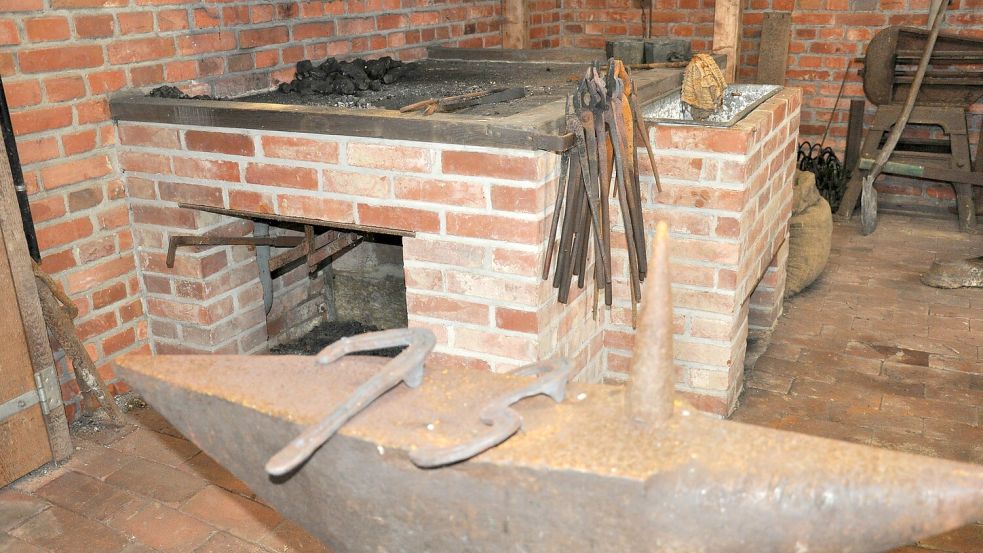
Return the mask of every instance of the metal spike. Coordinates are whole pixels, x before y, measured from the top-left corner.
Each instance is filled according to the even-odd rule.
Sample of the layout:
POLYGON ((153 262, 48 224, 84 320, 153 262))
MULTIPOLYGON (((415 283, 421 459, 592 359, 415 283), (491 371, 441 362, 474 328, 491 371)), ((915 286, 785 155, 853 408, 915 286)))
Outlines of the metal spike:
POLYGON ((636 333, 627 401, 629 417, 636 425, 647 430, 653 430, 663 425, 673 415, 674 401, 675 373, 673 359, 673 311, 671 295, 671 281, 669 273, 669 230, 665 221, 658 221, 653 249, 648 265, 648 279, 644 286, 640 319, 636 333))

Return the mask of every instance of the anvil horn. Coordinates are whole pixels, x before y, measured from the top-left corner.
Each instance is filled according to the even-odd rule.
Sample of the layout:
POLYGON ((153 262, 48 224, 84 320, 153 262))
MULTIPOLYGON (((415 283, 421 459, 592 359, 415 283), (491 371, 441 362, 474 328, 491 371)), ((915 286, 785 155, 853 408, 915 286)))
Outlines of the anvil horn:
POLYGON ((671 281, 669 273, 669 239, 668 226, 664 220, 657 224, 656 235, 647 270, 648 278, 643 292, 640 318, 635 338, 635 345, 632 362, 632 373, 628 388, 627 404, 630 418, 639 427, 649 430, 657 429, 672 416, 674 405, 675 372, 673 358, 673 308, 671 296, 671 281))
POLYGON ((466 442, 483 429, 475 415, 490 401, 529 384, 530 379, 463 369, 426 372, 420 388, 395 387, 345 424, 300 470, 285 478, 269 478, 263 467, 268 457, 309 425, 317 423, 344 401, 386 361, 353 355, 320 367, 312 357, 216 356, 127 356, 117 362, 122 375, 181 432, 239 477, 263 499, 314 534, 336 553, 386 551, 390 553, 507 551, 620 553, 879 552, 983 519, 983 468, 715 419, 681 407, 655 432, 642 432, 625 415, 624 387, 571 383, 563 404, 541 397, 527 399, 513 407, 524 417, 523 432, 466 462, 425 471, 414 466, 408 455, 418 449, 466 442))

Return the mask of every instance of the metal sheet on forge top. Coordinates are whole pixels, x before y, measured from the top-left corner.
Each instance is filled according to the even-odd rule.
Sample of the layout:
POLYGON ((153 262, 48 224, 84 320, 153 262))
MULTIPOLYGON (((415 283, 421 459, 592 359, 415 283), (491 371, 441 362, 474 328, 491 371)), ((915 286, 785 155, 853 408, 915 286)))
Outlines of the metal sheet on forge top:
POLYGON ((659 98, 642 108, 643 116, 647 122, 661 124, 690 125, 717 127, 730 127, 742 119, 764 101, 781 91, 785 87, 777 85, 738 84, 729 86, 725 89, 722 107, 704 120, 694 119, 687 105, 682 102, 680 90, 676 90, 659 98))

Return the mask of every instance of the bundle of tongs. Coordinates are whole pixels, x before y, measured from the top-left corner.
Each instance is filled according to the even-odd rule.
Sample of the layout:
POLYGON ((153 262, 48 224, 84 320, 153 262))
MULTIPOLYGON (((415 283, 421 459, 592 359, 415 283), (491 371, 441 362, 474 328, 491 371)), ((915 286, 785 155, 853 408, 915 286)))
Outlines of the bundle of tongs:
POLYGON ((633 325, 635 320, 647 263, 636 136, 645 147, 655 175, 656 188, 661 189, 647 128, 639 110, 630 73, 620 60, 611 59, 606 78, 602 78, 596 66, 589 69, 579 84, 573 100, 574 113, 570 113, 568 101, 566 118, 567 132, 575 136, 574 146, 562 155, 561 173, 548 241, 543 278, 548 279, 555 249, 556 257, 553 284, 558 290, 558 300, 563 304, 568 302, 572 277, 578 276, 578 288, 584 288, 590 264, 589 251, 594 249, 593 266, 595 288, 593 313, 596 320, 599 294, 603 288, 605 306, 612 306, 611 220, 608 199, 616 196, 621 213, 628 254, 631 305, 633 325))

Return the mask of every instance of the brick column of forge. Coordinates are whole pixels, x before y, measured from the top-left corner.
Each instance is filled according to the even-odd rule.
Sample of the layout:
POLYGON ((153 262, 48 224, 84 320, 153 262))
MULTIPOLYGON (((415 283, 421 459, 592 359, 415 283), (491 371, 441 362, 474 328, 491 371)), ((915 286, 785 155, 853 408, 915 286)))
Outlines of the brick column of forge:
MULTIPOLYGON (((651 130, 664 191, 655 196, 653 179, 649 178, 642 194, 649 239, 658 219, 668 220, 671 231, 676 370, 679 390, 700 409, 726 415, 732 410, 743 383, 743 359, 747 344, 749 312, 754 313, 754 325, 765 325, 780 312, 787 253, 786 241, 794 171, 801 92, 797 89, 785 89, 730 129, 689 126, 659 126, 651 130)), ((627 253, 623 247, 615 254, 616 304, 610 313, 603 342, 607 348, 606 377, 614 381, 630 378, 630 359, 633 337, 627 294, 627 253)), ((620 213, 611 218, 620 222, 620 213)))

